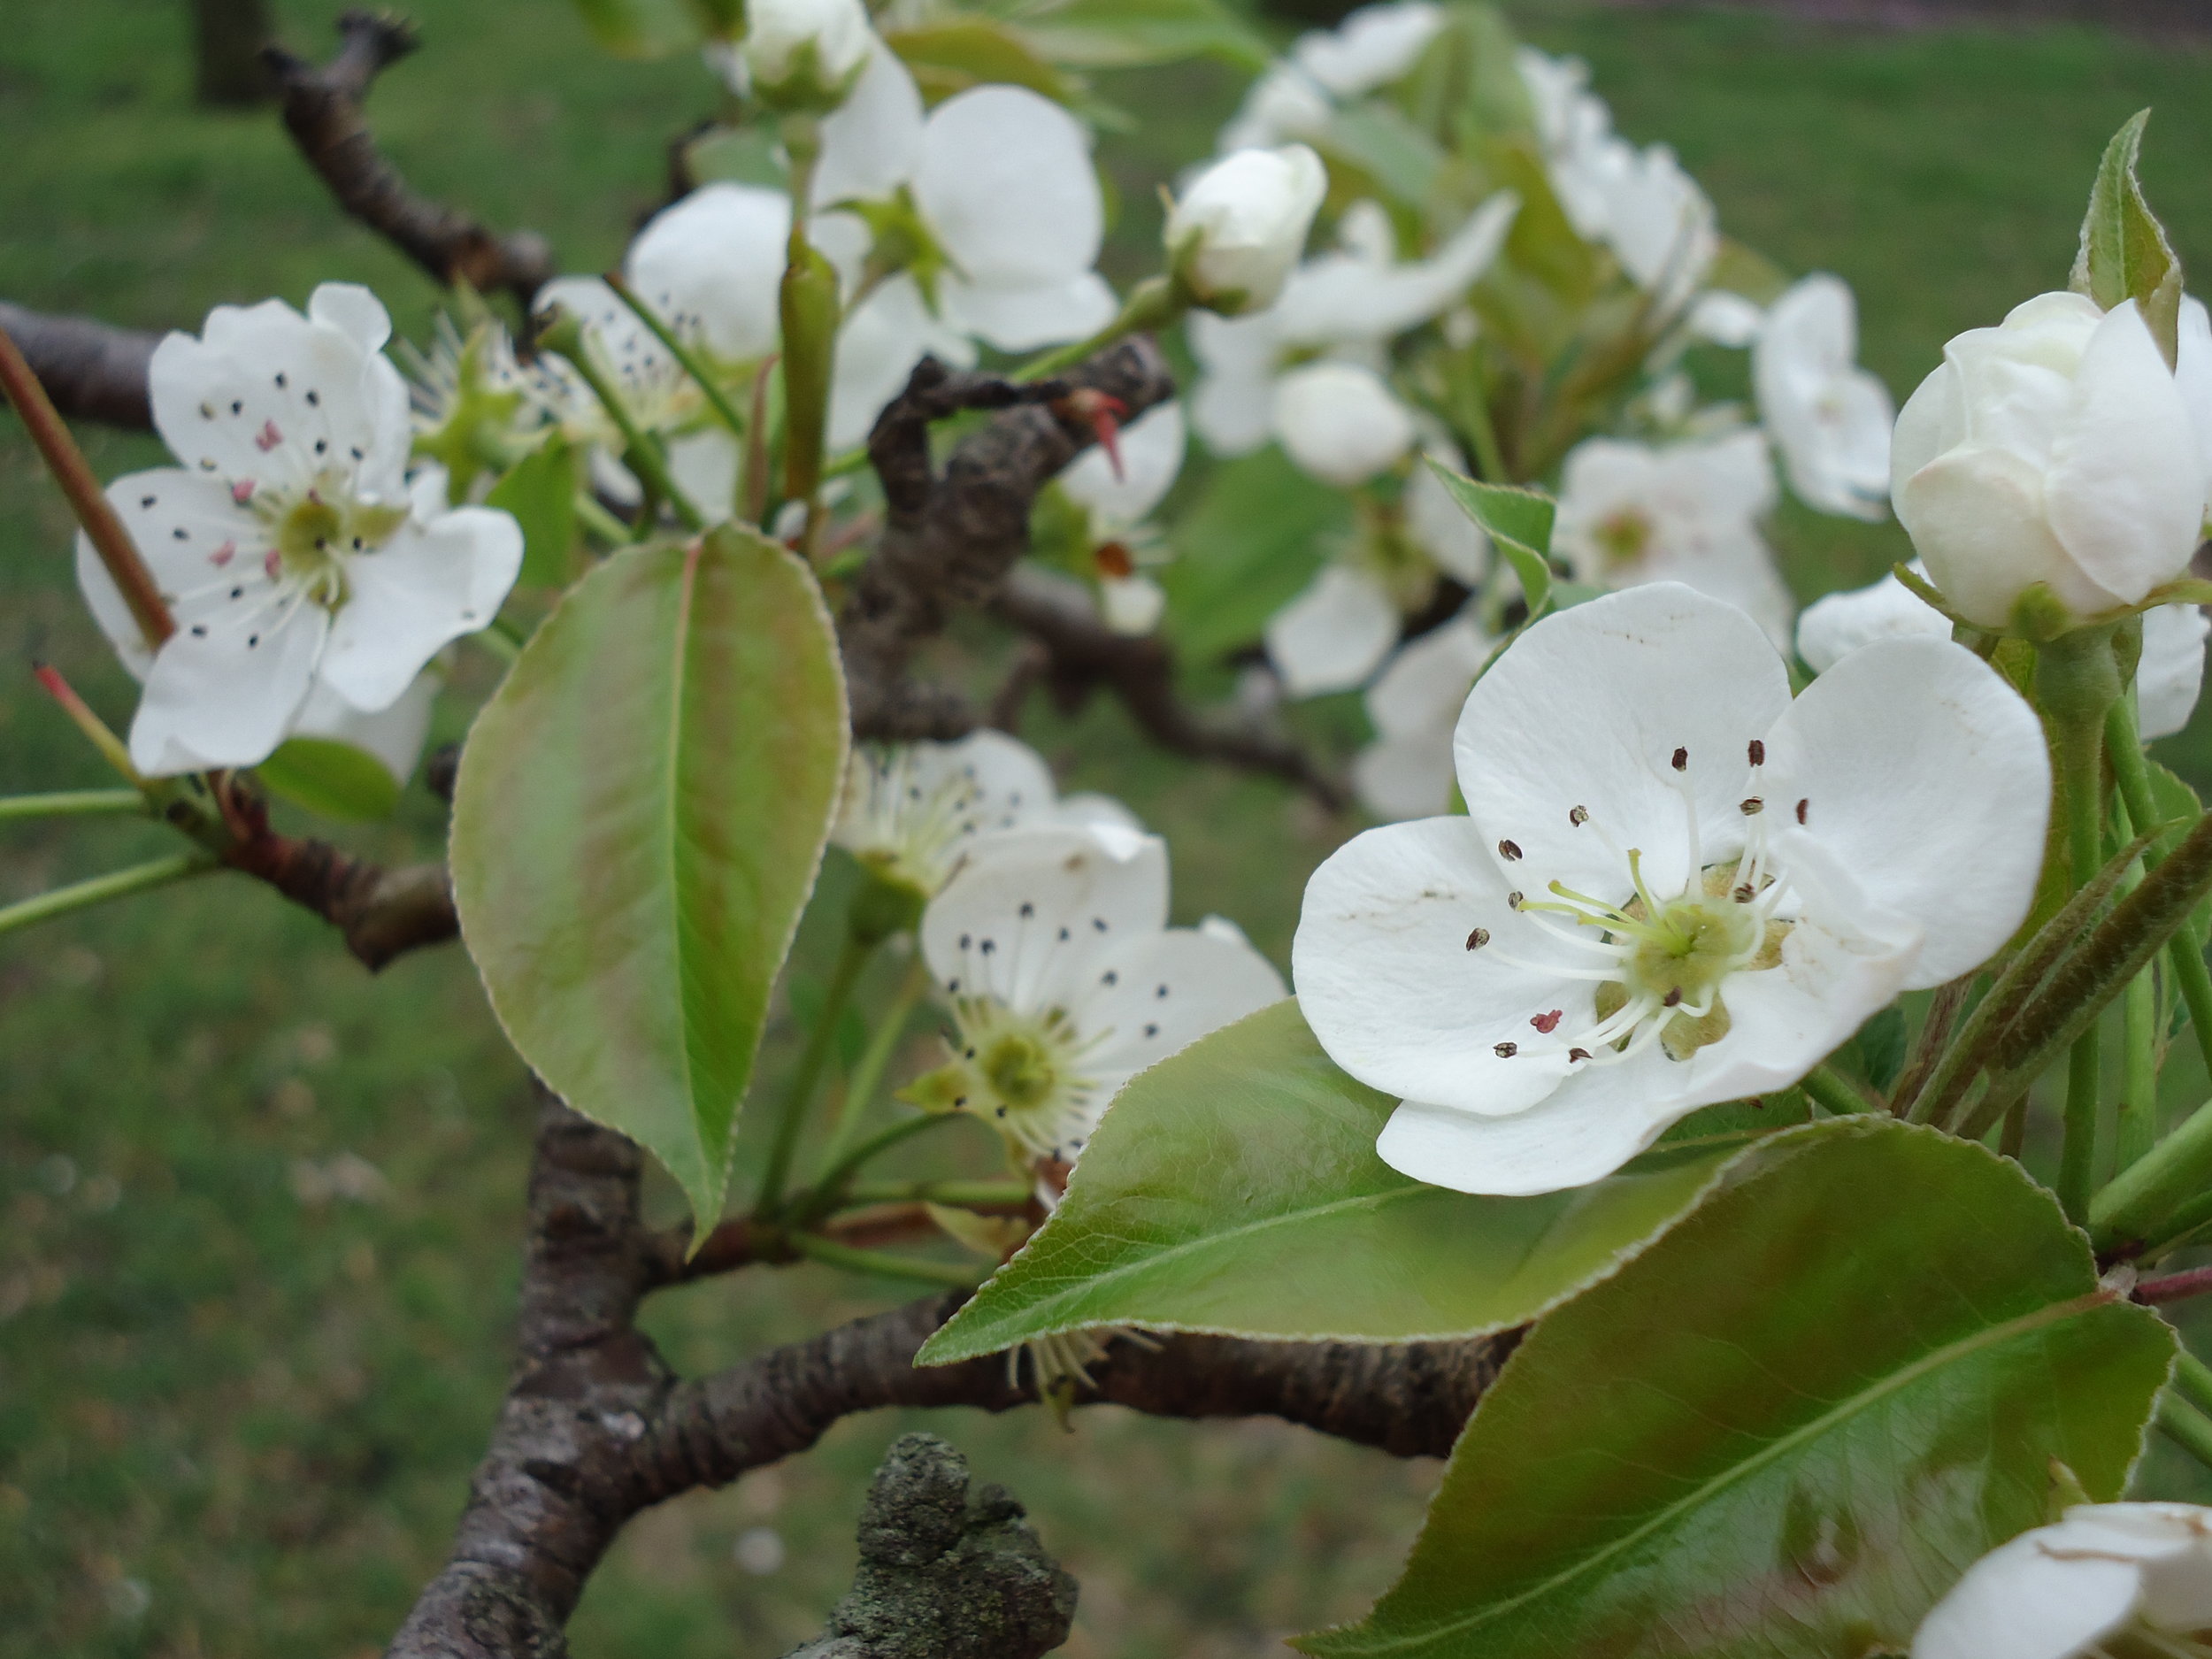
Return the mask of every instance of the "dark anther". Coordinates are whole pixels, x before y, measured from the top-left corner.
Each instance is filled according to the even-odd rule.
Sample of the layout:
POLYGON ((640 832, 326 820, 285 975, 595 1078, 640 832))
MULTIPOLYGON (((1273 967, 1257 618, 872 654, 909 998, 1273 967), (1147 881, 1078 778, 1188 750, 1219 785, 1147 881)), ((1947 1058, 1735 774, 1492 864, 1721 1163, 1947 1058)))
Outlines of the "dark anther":
POLYGON ((1510 1041, 1505 1041, 1495 1044, 1494 1051, 1499 1058, 1511 1058, 1517 1053, 1517 1045, 1510 1041))
POLYGON ((1550 1034, 1559 1025, 1563 1016, 1563 1010, 1555 1009, 1532 1018, 1530 1023, 1540 1033, 1550 1034))
POLYGON ((1745 799, 1740 803, 1740 810, 1747 817, 1757 815, 1764 808, 1762 797, 1753 796, 1745 799))
POLYGON ((1682 1002, 1682 993, 1680 987, 1677 987, 1671 989, 1663 1001, 1663 1006, 1672 1009, 1682 1002))
POLYGON ((1487 929, 1478 926, 1471 931, 1467 937, 1465 948, 1468 951, 1473 951, 1487 944, 1490 939, 1490 934, 1487 929))
POLYGON ((1508 838, 1498 841, 1498 850, 1501 856, 1508 861, 1517 861, 1523 856, 1522 850, 1516 842, 1508 838))
POLYGON ((1587 821, 1589 815, 1586 807, 1578 804, 1571 808, 1569 816, 1571 826, 1578 827, 1587 821))
POLYGON ((1734 888, 1732 895, 1738 903, 1747 903, 1756 895, 1752 885, 1747 882, 1740 885, 1734 888))
POLYGON ((1591 1056, 1587 1050, 1578 1048, 1571 1048, 1568 1057, 1571 1062, 1588 1060, 1591 1056))
POLYGON ((1517 911, 1524 901, 1525 895, 1522 892, 1516 890, 1509 893, 1507 900, 1509 908, 1517 911))
POLYGON ((1033 918, 1035 912, 1035 908, 1033 902, 1025 902, 1018 909, 1018 914, 1021 918, 1027 919, 1033 918))
POLYGON ((1682 772, 1686 770, 1688 760, 1688 752, 1686 747, 1678 747, 1673 752, 1671 764, 1674 771, 1682 772))
POLYGON ((1748 742, 1747 750, 1749 764, 1754 766, 1763 765, 1765 759, 1765 747, 1763 740, 1754 739, 1748 742))
POLYGON ((1801 826, 1806 825, 1809 803, 1809 799, 1801 798, 1797 803, 1795 808, 1796 821, 1801 826))

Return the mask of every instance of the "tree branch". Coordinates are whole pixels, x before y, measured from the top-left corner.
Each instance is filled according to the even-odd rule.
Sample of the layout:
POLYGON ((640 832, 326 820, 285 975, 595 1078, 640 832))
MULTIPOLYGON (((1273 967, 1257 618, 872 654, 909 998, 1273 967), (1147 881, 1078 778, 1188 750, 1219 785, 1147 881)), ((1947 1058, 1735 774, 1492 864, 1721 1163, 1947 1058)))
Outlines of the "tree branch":
MULTIPOLYGON (((1087 591, 1073 580, 1041 569, 1018 568, 1009 572, 994 605, 998 616, 1029 635, 1043 651, 1041 678, 1063 705, 1073 710, 1094 688, 1103 687, 1118 697, 1141 730, 1155 742, 1172 752, 1278 776, 1295 785, 1332 812, 1349 805, 1345 788, 1286 733, 1233 712, 1207 716, 1189 708, 1176 694, 1174 652, 1163 639, 1118 634, 1106 626, 1087 591)), ((1015 678, 994 703, 995 724, 1008 721, 1025 682, 1015 678)))
POLYGON ((147 378, 150 357, 162 335, 150 332, 122 328, 77 316, 43 314, 0 300, 0 329, 12 338, 61 415, 133 429, 148 429, 152 426, 147 378))
POLYGON ((906 674, 915 648, 941 632, 956 611, 983 606, 1028 546, 1028 519, 1035 495, 1095 437, 1084 393, 1111 398, 1130 419, 1173 395, 1173 382, 1155 342, 1138 336, 1097 355, 1058 380, 1025 383, 954 371, 927 357, 915 368, 905 390, 882 411, 870 437, 870 456, 887 497, 887 522, 877 547, 853 580, 839 621, 856 736, 887 740, 957 738, 978 723, 965 699, 943 688, 916 685, 906 674), (932 423, 975 408, 1005 411, 957 445, 941 474, 933 465, 929 440, 932 423))
POLYGON ((507 291, 527 318, 535 292, 554 274, 551 251, 543 238, 528 230, 499 236, 467 215, 433 202, 414 190, 377 147, 362 105, 376 74, 415 49, 419 38, 411 24, 394 14, 348 10, 338 19, 342 45, 328 64, 319 68, 275 45, 263 51, 278 81, 284 123, 298 149, 347 213, 391 242, 443 287, 464 281, 480 292, 507 291))
POLYGON ((1018 1502, 1002 1487, 989 1485, 971 1497, 968 1467, 956 1448, 933 1435, 910 1432, 894 1443, 879 1470, 857 1527, 860 1559, 853 1588, 833 1612, 822 1638, 796 1650, 787 1659, 1039 1659, 1067 1640, 1077 1597, 1077 1584, 1044 1550, 1018 1502))
MULTIPOLYGON (((995 1357, 922 1370, 911 1363, 916 1348, 961 1302, 958 1293, 933 1296, 847 1325, 695 1381, 677 1382, 634 1322, 641 1297, 667 1277, 662 1241, 639 1217, 640 1153, 626 1141, 572 1114, 542 1093, 518 1336, 520 1360, 445 1569, 425 1591, 389 1650, 390 1659, 549 1659, 566 1651, 560 1632, 595 1563, 627 1520, 643 1508, 803 1452, 844 1416, 889 1406, 967 1406, 995 1412, 1031 1402, 1035 1395, 995 1357)), ((1098 1386, 1078 1402, 1110 1402, 1164 1417, 1274 1416, 1401 1455, 1443 1455, 1518 1336, 1471 1341, 1390 1347, 1175 1337, 1151 1348, 1118 1342, 1094 1372, 1098 1386)))

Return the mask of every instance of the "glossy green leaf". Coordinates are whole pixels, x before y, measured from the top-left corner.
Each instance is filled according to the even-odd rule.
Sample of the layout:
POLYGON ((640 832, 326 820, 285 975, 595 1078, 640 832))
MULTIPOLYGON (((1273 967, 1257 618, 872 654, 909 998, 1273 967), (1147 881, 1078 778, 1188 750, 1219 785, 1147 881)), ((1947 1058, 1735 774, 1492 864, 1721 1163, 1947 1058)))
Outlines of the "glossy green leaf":
POLYGON ((340 820, 366 822, 387 818, 397 806, 403 784, 375 755, 337 739, 294 736, 254 768, 255 776, 273 793, 320 815, 340 820))
POLYGON ((1064 4, 1038 9, 1023 23, 1023 31, 1040 52, 1055 62, 1078 67, 1128 67, 1204 56, 1253 71, 1264 70, 1273 57, 1266 42, 1217 0, 1069 0, 1064 4))
POLYGON ((1256 640, 1273 614, 1299 594, 1320 568, 1334 534, 1349 518, 1346 496, 1302 472, 1276 445, 1216 468, 1198 497, 1171 531, 1177 557, 1158 572, 1170 598, 1169 629, 1180 651, 1192 660, 1205 660, 1256 640))
POLYGON ((1531 618, 1542 615, 1550 595, 1552 574, 1548 555, 1557 503, 1539 490, 1479 481, 1428 458, 1425 462, 1464 512, 1482 527, 1518 577, 1531 618))
POLYGON ((519 582, 524 586, 564 587, 574 575, 578 471, 576 451, 557 436, 529 453, 503 477, 486 497, 486 505, 505 511, 515 518, 524 534, 525 551, 519 582))
POLYGON ((2176 361, 2183 273, 2180 260, 2143 194, 2136 170, 2150 111, 2139 111, 2114 136, 2101 162, 2081 232, 2079 248, 2071 279, 2072 287, 2108 311, 2132 297, 2170 365, 2176 361))
POLYGON ((969 88, 987 83, 1019 85, 1064 104, 1077 100, 1083 88, 1040 53, 1033 43, 1009 27, 980 18, 956 18, 886 33, 883 39, 907 66, 927 101, 933 104, 969 88))
POLYGON ((1139 1076, 1118 1097, 1084 1154, 1065 1200, 1045 1227, 920 1352, 920 1363, 950 1363, 1056 1333, 1108 1324, 1268 1337, 1397 1340, 1465 1336, 1520 1324, 1601 1277, 1698 1200, 1749 1137, 1734 1134, 1648 1155, 1631 1171, 1578 1191, 1527 1198, 1479 1198, 1415 1182, 1380 1162, 1374 1141, 1397 1102, 1338 1071, 1288 1000, 1210 1035, 1139 1076))
POLYGON ((1361 1624, 1302 1640, 1313 1655, 1469 1659, 1850 1659, 1907 1645, 1923 1614, 1968 1564, 2001 1541, 2042 1522, 2054 1457, 2101 1501, 2121 1493, 2175 1347, 2157 1317, 2100 1287, 2087 1243, 2016 1164, 1933 1131, 1866 1116, 1786 1131, 1742 1155, 1723 1188, 1609 1279, 1548 1317, 1517 1351, 1463 1432, 1404 1576, 1361 1624))
POLYGON ((833 632, 811 574, 780 544, 728 527, 690 545, 620 551, 578 583, 539 629, 477 721, 459 767, 449 852, 462 933, 506 1032, 526 1062, 572 1107, 636 1139, 670 1168, 703 1220, 719 1211, 737 1109, 749 1079, 770 994, 818 869, 845 760, 846 709, 833 632))

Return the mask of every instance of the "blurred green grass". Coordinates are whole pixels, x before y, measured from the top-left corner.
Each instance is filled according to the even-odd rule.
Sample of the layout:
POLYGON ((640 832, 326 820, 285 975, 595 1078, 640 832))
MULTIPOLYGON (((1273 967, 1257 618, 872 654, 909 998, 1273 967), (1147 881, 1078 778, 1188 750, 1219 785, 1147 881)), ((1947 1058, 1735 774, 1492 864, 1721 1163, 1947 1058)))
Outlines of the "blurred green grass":
MULTIPOLYGON (((260 890, 220 879, 0 941, 0 1655, 340 1655, 376 1652, 442 1551, 504 1374, 527 1125, 519 1079, 457 950, 426 954, 370 979, 312 923, 260 890)), ((1630 136, 1671 141, 1719 201, 1725 227, 1796 269, 1836 269, 1859 290, 1867 358, 1901 396, 1933 362, 1944 339, 2063 279, 2090 171, 2107 135, 2135 108, 2156 104, 2146 180, 2187 259, 2212 263, 2212 137, 2198 95, 2212 56, 2085 31, 1842 34, 1722 15, 1596 12, 1552 3, 1521 12, 1539 43, 1586 55, 1630 136)), ((13 0, 0 40, 0 296, 148 326, 195 325, 206 308, 343 278, 371 283, 419 337, 436 296, 396 254, 335 214, 267 115, 208 115, 191 107, 182 9, 169 0, 13 0)), ((939 1419, 987 1477, 1013 1485, 1085 1586, 1072 1655, 1213 1656, 1271 1652, 1279 1633, 1354 1614, 1382 1586, 1417 1524, 1432 1473, 1274 1425, 1160 1425, 1101 1409, 1064 1434, 1041 1413, 939 1419)), ((425 51, 387 74, 371 107, 385 144, 426 190, 552 235, 570 269, 603 265, 663 192, 666 142, 712 105, 697 66, 603 60, 562 0, 425 0, 425 51)), ((814 1627, 848 1575, 858 1493, 898 1422, 849 1422, 810 1456, 643 1517, 596 1578, 572 1632, 580 1654, 775 1655, 814 1627), (773 1528, 787 1563, 756 1577, 732 1558, 736 1540, 773 1528)), ((1192 770, 1142 750, 1110 710, 1031 720, 1069 785, 1121 792, 1175 842, 1178 913, 1226 912, 1283 960, 1304 876, 1343 833, 1269 782, 1192 770)), ((70 584, 67 518, 12 428, 0 427, 0 791, 101 784, 100 769, 27 681, 32 658, 54 660, 119 725, 131 702, 70 584)), ((681 1367, 723 1364, 896 1294, 808 1268, 694 1287, 655 1305, 651 1326, 681 1367)), ((1235 90, 1219 73, 1195 68, 1108 87, 1145 120, 1105 150, 1125 217, 1112 254, 1118 275, 1137 274, 1157 218, 1151 184, 1205 143, 1235 90)), ((0 847, 0 902, 148 854, 163 838, 143 826, 11 831, 0 847)), ((1867 579, 1897 555, 1896 534, 1789 517, 1782 532, 1801 594, 1867 579)), ((402 821, 357 841, 392 856, 435 837, 436 805, 416 790, 402 821)), ((88 433, 95 464, 109 474, 157 459, 148 440, 88 433)), ((288 40, 319 50, 331 12, 282 0, 288 40)), ((2203 721, 2170 757, 2200 780, 2212 772, 2203 721)))

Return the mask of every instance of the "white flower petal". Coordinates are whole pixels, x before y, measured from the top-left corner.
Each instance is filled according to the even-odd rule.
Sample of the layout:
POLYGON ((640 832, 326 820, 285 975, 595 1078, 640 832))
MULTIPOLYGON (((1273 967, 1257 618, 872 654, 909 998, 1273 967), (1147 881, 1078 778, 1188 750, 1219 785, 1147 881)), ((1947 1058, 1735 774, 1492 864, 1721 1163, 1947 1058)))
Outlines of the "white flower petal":
POLYGON ((419 675, 398 700, 382 710, 365 714, 349 704, 319 677, 293 723, 290 736, 332 739, 372 755, 402 787, 411 779, 429 729, 436 695, 443 682, 443 675, 434 667, 419 675))
MULTIPOLYGON (((1903 637, 1951 638, 1951 623, 1891 574, 1864 588, 1830 594, 1806 609, 1798 620, 1796 641, 1799 656, 1817 673, 1824 673, 1848 653, 1878 639, 1903 637)), ((1916 559, 1910 567, 1924 579, 1926 571, 1916 559)))
POLYGON ((1070 1010, 1081 1034, 1100 1043, 1087 1058, 1087 1067, 1105 1083, 1102 1102, 1133 1075, 1208 1033, 1282 999, 1288 994, 1279 972, 1246 940, 1200 928, 1179 928, 1127 939, 1095 963, 1088 986, 1078 993, 1070 1010))
POLYGON ((2072 1659, 2128 1622, 2139 1593, 2140 1570, 2132 1561, 2048 1549, 2049 1535, 2061 1529, 2043 1527, 2022 1535, 1978 1561, 1926 1617, 1913 1640, 1911 1659, 2072 1659))
POLYGON ((1022 828, 978 838, 968 848, 964 864, 927 908, 920 929, 920 946, 931 971, 949 996, 988 996, 1018 1013, 1038 1013, 1051 1006, 1069 1007, 1078 991, 1087 989, 1097 965, 1126 938, 1156 933, 1165 925, 1168 902, 1167 860, 1163 841, 1112 826, 1022 828))
POLYGON ((1508 906, 1507 885, 1488 852, 1482 831, 1466 818, 1443 817, 1368 830, 1330 856, 1308 884, 1293 949, 1294 978, 1307 1022, 1336 1064, 1369 1086, 1411 1098, 1498 1116, 1523 1111, 1555 1091, 1570 1064, 1563 1050, 1518 1052, 1540 1039, 1531 1022, 1558 1009, 1562 1022, 1588 1024, 1594 997, 1591 983, 1532 971, 1529 964, 1560 963, 1570 952, 1508 906), (1469 938, 1477 926, 1488 930, 1491 942, 1470 950, 1469 938))
POLYGON ((388 707, 402 695, 435 653, 453 639, 491 625, 519 572, 523 550, 521 531, 513 518, 502 511, 472 507, 457 510, 424 526, 405 527, 381 549, 349 558, 345 565, 349 595, 336 614, 320 671, 332 687, 357 709, 371 712, 388 707))
POLYGON ((1117 827, 1141 833, 1144 827, 1141 819, 1123 803, 1098 792, 1080 792, 1063 797, 1048 816, 1052 822, 1070 826, 1117 827))
POLYGON ((165 643, 153 662, 128 738, 132 760, 141 772, 157 777, 209 768, 250 765, 265 758, 281 742, 308 693, 328 626, 328 613, 303 600, 256 623, 210 627, 204 637, 181 631, 165 643))
POLYGON ((709 525, 718 524, 736 515, 735 493, 742 455, 736 437, 718 424, 669 439, 666 445, 667 465, 672 480, 691 503, 701 511, 709 525))
POLYGON ((1911 988, 1937 985, 1978 965, 1999 949, 2027 915, 2043 858, 2052 781, 2041 728, 2033 711, 1998 673, 1964 648, 1934 639, 1896 638, 1875 641, 1839 660, 1793 703, 1767 734, 1763 791, 1778 867, 1788 872, 1807 841, 1824 848, 1872 902, 1909 917, 1925 931, 1926 941, 1905 982, 1911 988))
POLYGON ((1275 381, 1272 419, 1274 432, 1293 460, 1313 478, 1345 489, 1354 488, 1397 463, 1413 445, 1417 433, 1411 415, 1375 371, 1359 365, 1324 359, 1293 370, 1275 381))
POLYGON ((1541 892, 1551 880, 1615 902, 1624 898, 1625 848, 1639 847, 1651 890, 1666 896, 1680 891, 1688 874, 1688 811, 1680 785, 1694 793, 1703 865, 1730 858, 1742 843, 1748 747, 1790 706, 1787 676, 1778 655, 1743 611, 1670 582, 1612 594, 1544 618, 1516 641, 1477 685, 1458 723, 1455 744, 1461 790, 1488 844, 1508 839, 1523 853, 1525 890, 1541 892), (1570 816, 1577 806, 1589 816, 1578 825, 1570 816), (1683 772, 1671 764, 1678 751, 1686 753, 1683 772))
POLYGON ((1740 349, 1755 344, 1766 320, 1766 313, 1755 303, 1742 296, 1722 289, 1709 289, 1700 295, 1693 304, 1688 319, 1689 326, 1699 337, 1725 347, 1740 349))
POLYGON ((2189 412, 2208 482, 2208 495, 2212 496, 2212 317, 2202 302, 2193 296, 2185 296, 2182 303, 2176 375, 2176 383, 2189 412))
POLYGON ((2203 466, 2187 405, 2133 301, 2126 302, 2101 320, 2085 350, 2074 384, 2073 418, 2054 449, 2046 486, 2050 524, 2069 553, 2099 585, 2131 603, 2185 570, 2199 541, 2207 492, 2203 466))
POLYGON ((371 290, 361 285, 342 282, 324 282, 310 295, 307 316, 313 322, 339 329, 367 354, 380 351, 390 339, 391 325, 388 311, 371 290))
POLYGON ((1409 71, 1446 22, 1442 8, 1426 0, 1397 0, 1393 4, 1371 4, 1351 12, 1333 31, 1313 31, 1299 37, 1292 54, 1298 67, 1318 85, 1340 97, 1354 97, 1394 81, 1409 71))
MULTIPOLYGON (((256 603, 267 580, 261 564, 268 542, 264 526, 250 511, 235 504, 228 486, 214 476, 165 467, 126 475, 111 481, 104 492, 180 626, 207 620, 227 609, 229 588, 242 582, 250 592, 238 603, 256 603), (225 576, 234 573, 238 581, 226 584, 225 576)), ((94 616, 133 675, 142 680, 152 659, 137 623, 88 538, 80 531, 75 546, 78 582, 94 616)))
POLYGON ((2200 607, 2188 604, 2157 606, 2144 613, 2142 653, 2137 673, 2139 734, 2147 741, 2173 734, 2186 727, 2200 695, 2204 669, 2206 636, 2212 625, 2200 607))
POLYGON ((964 367, 974 362, 974 351, 964 336, 944 326, 929 314, 919 290, 910 277, 902 274, 885 282, 847 318, 838 337, 834 360, 829 431, 830 447, 842 450, 864 442, 883 407, 904 388, 912 367, 927 352, 955 366, 964 367))
MULTIPOLYGON (((1492 557, 1489 538, 1454 499, 1448 489, 1427 465, 1415 465, 1403 500, 1408 531, 1440 569, 1471 588, 1478 587, 1486 576, 1492 557)), ((1458 457, 1447 453, 1433 456, 1441 464, 1456 466, 1458 457)))
POLYGON ((1001 350, 1018 351, 1087 338, 1103 329, 1118 313, 1118 305, 1110 288, 1094 273, 1084 270, 1071 276, 1033 282, 987 285, 969 282, 954 274, 944 279, 940 298, 946 318, 1001 350))
POLYGON ((1161 503, 1180 472, 1187 448, 1187 430, 1180 403, 1172 400, 1151 409, 1120 431, 1118 443, 1121 465, 1118 475, 1102 446, 1089 447, 1058 476, 1059 486, 1074 500, 1091 510, 1095 528, 1118 533, 1135 527, 1161 503))
POLYGON ((1404 645, 1365 693, 1365 708, 1377 730, 1387 734, 1439 731, 1448 740, 1481 666, 1496 643, 1483 633, 1471 612, 1464 612, 1404 645))
POLYGON ((930 114, 924 129, 913 186, 917 204, 958 271, 978 285, 1000 288, 1056 287, 1088 270, 1097 257, 1103 225, 1102 202, 1084 128, 1059 105, 1025 88, 989 84, 956 94, 930 114))
POLYGON ((1508 1116, 1489 1116, 1407 1099, 1393 1112, 1376 1144, 1378 1155, 1391 1167, 1416 1180, 1466 1193, 1490 1195, 1529 1195, 1574 1187, 1601 1179, 1649 1146, 1682 1113, 1669 1097, 1643 1087, 1668 1062, 1655 1049, 1624 1064, 1584 1074, 1594 1080, 1586 1092, 1578 1076, 1530 1109, 1508 1116))
POLYGON ((925 119, 922 98, 910 75, 895 52, 877 40, 867 65, 842 104, 820 122, 821 149, 811 188, 811 201, 818 209, 848 199, 883 199, 912 177, 920 149, 925 119))
POLYGON ((1443 814, 1449 807, 1454 780, 1451 733, 1448 726, 1381 737, 1362 749, 1353 758, 1351 772, 1355 795, 1363 807, 1378 819, 1393 823, 1443 814))
POLYGON ((1133 637, 1148 634, 1157 627, 1166 610, 1167 595, 1159 584, 1143 574, 1125 577, 1105 577, 1100 580, 1101 613, 1108 627, 1115 633, 1133 637))
POLYGON ((1362 684, 1383 660, 1399 634, 1400 617, 1394 603, 1373 579, 1336 563, 1325 567, 1303 593, 1271 618, 1264 632, 1265 648, 1288 695, 1296 698, 1349 689, 1362 684))
POLYGON ((680 330, 695 326, 709 351, 727 360, 753 360, 776 350, 780 334, 779 293, 790 226, 789 197, 783 192, 719 181, 701 188, 649 220, 625 257, 629 281, 663 321, 680 330))
POLYGON ((1276 359, 1281 342, 1275 313, 1271 310, 1233 319, 1202 311, 1193 312, 1186 324, 1187 338, 1202 372, 1191 398, 1191 424, 1217 455, 1235 456, 1255 451, 1267 442, 1271 434, 1276 359))

